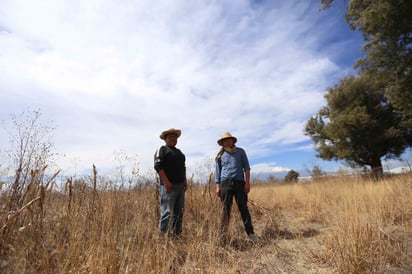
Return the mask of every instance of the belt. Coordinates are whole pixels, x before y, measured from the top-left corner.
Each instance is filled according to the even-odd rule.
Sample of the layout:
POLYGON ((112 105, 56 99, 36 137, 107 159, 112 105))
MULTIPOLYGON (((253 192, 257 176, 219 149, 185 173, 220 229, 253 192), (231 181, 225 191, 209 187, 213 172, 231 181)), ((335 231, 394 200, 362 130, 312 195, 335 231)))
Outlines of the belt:
POLYGON ((232 179, 225 179, 227 180, 223 180, 222 183, 244 183, 244 180, 232 179))

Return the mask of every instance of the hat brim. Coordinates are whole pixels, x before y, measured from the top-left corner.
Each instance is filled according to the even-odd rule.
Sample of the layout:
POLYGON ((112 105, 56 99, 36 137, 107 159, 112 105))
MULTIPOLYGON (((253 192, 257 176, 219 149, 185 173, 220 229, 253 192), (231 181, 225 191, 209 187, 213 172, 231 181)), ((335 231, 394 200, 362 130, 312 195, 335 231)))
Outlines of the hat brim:
POLYGON ((223 140, 228 139, 233 139, 235 144, 237 142, 237 138, 235 137, 225 137, 223 138, 222 138, 217 141, 218 145, 223 146, 223 140))
POLYGON ((165 140, 167 135, 172 134, 176 134, 178 138, 181 136, 181 130, 177 129, 169 129, 164 131, 163 131, 159 137, 161 138, 159 139, 165 140))

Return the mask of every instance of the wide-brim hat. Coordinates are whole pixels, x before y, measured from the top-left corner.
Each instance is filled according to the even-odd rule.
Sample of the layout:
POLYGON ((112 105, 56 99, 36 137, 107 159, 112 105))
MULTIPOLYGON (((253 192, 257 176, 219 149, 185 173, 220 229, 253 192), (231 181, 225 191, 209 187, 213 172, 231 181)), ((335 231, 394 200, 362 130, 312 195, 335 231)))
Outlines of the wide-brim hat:
POLYGON ((161 137, 159 138, 165 140, 167 135, 170 134, 176 134, 178 138, 179 137, 181 136, 181 130, 173 128, 169 128, 171 129, 168 129, 162 132, 159 137, 161 137))
POLYGON ((220 139, 217 140, 217 142, 221 147, 223 144, 223 140, 228 138, 232 138, 234 141, 235 144, 237 142, 237 138, 233 136, 228 132, 224 132, 221 136, 220 139))

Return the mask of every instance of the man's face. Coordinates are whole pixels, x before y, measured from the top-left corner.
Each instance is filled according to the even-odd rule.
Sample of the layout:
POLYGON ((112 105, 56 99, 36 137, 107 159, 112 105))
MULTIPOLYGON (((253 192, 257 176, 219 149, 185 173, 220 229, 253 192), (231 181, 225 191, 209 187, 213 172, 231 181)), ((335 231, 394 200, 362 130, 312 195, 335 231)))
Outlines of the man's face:
POLYGON ((178 139, 177 135, 172 133, 173 134, 170 134, 166 135, 166 136, 165 140, 167 145, 172 147, 176 146, 177 142, 177 137, 178 139))
POLYGON ((225 147, 233 147, 234 143, 234 139, 232 138, 226 138, 222 140, 224 148, 225 147))

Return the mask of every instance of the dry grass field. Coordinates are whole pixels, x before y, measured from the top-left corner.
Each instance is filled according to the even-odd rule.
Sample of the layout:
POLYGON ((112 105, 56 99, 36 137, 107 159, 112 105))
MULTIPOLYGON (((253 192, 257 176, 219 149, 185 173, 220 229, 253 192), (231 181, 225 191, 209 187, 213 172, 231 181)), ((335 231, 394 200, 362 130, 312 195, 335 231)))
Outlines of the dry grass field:
POLYGON ((184 220, 184 232, 182 239, 160 238, 157 231, 159 205, 156 183, 148 183, 131 189, 114 186, 99 178, 88 178, 75 182, 67 180, 64 191, 54 191, 53 184, 43 185, 32 181, 20 198, 22 202, 18 208, 12 208, 13 202, 11 197, 3 194, 0 200, 0 273, 303 273, 412 273, 412 175, 400 175, 376 182, 358 177, 332 177, 304 184, 254 183, 250 195, 250 209, 259 242, 253 244, 247 240, 236 206, 233 209, 230 231, 230 242, 224 246, 219 245, 218 232, 221 204, 214 194, 214 185, 191 185, 186 194, 186 206, 184 220))

